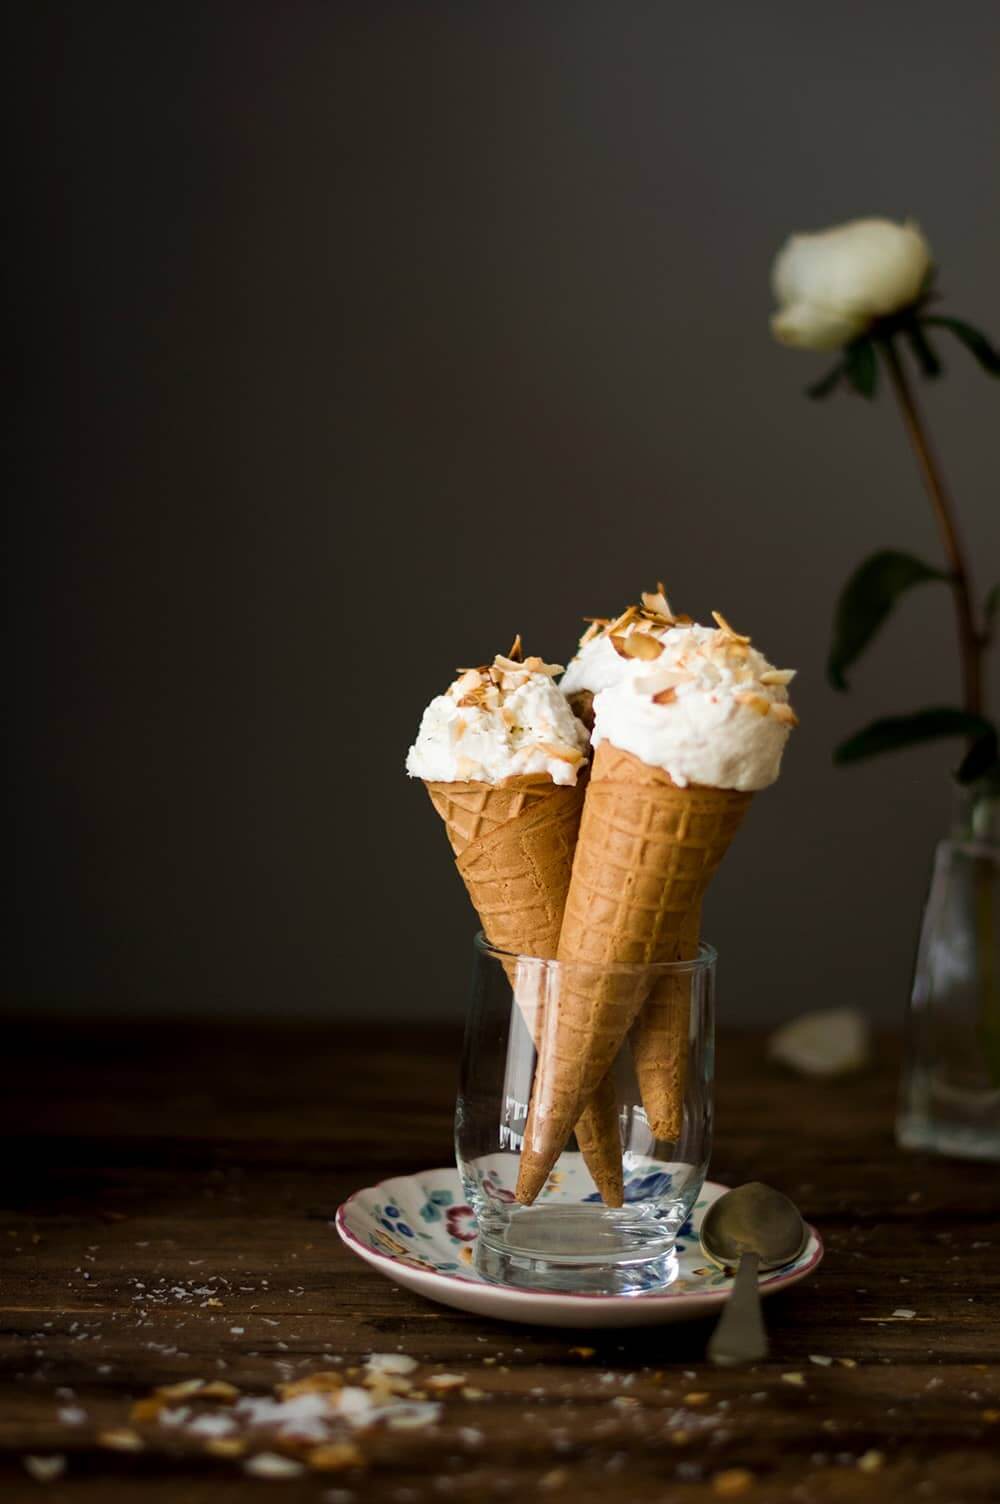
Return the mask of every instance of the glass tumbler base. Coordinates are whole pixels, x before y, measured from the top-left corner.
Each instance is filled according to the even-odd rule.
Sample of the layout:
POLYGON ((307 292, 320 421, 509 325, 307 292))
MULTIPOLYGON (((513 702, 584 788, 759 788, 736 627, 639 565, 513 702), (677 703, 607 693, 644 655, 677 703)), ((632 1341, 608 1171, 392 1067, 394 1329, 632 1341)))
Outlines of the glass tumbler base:
POLYGON ((576 1205, 520 1208, 503 1227, 480 1228, 474 1258, 477 1273, 492 1282, 540 1291, 600 1295, 638 1294, 669 1285, 677 1275, 677 1256, 672 1235, 662 1223, 649 1221, 626 1209, 576 1205))

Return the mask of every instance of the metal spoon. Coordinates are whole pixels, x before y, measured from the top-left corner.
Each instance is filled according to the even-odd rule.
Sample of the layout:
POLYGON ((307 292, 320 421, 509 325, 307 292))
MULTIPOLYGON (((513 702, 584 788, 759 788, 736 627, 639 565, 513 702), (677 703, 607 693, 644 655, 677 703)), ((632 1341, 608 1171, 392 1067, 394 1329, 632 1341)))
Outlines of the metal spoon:
POLYGON ((804 1247, 809 1233, 795 1205, 783 1194, 759 1182, 750 1182, 724 1194, 706 1212, 701 1228, 700 1240, 703 1251, 712 1261, 724 1267, 738 1266, 733 1288, 708 1345, 708 1357, 717 1364, 728 1365, 758 1361, 766 1356, 768 1347, 760 1306, 758 1274, 794 1261, 804 1247))

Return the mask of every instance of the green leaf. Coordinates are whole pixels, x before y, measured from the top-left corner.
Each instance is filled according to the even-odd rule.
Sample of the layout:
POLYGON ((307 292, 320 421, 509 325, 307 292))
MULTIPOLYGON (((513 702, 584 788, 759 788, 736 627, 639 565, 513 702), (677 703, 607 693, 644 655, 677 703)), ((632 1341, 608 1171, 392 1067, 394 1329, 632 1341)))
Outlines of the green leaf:
POLYGON ((842 765, 923 742, 954 736, 974 737, 978 740, 990 736, 996 738, 995 728, 985 718, 959 709, 943 707, 925 710, 906 716, 884 718, 874 722, 838 746, 834 753, 834 763, 842 765))
POLYGON ((1000 759, 1000 748, 995 727, 990 726, 971 746, 956 773, 957 780, 962 784, 974 783, 994 772, 1000 759))
POLYGON ((936 352, 918 323, 914 322, 906 327, 905 332, 911 346, 914 356, 926 377, 932 379, 941 375, 944 368, 936 352))
POLYGON ((839 361, 836 365, 820 379, 805 389, 805 393, 810 399, 819 400, 829 396, 839 383, 844 374, 845 366, 843 361, 839 361))
POLYGON ((991 629, 1000 604, 1000 583, 993 586, 986 596, 983 609, 985 623, 987 630, 991 629))
POLYGON ((985 335, 966 322, 953 317, 938 315, 925 317, 922 321, 924 325, 945 328, 957 337, 969 350, 984 369, 993 376, 1000 376, 1000 353, 985 335))
POLYGON ((870 400, 874 398, 877 389, 878 369, 875 347, 869 338, 860 338, 847 347, 845 359, 845 374, 850 384, 862 395, 870 400))
POLYGON ((928 581, 949 579, 946 574, 905 553, 892 550, 883 550, 871 556, 853 574, 842 591, 835 613, 832 643, 827 666, 828 677, 833 686, 843 691, 848 688, 843 671, 860 656, 892 609, 899 596, 914 585, 928 581))

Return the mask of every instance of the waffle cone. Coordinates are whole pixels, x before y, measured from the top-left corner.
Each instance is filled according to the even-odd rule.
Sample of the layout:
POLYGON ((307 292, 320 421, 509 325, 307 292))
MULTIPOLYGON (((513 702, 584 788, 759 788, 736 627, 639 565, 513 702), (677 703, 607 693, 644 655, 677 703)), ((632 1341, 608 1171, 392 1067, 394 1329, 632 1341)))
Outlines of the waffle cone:
POLYGON ((558 789, 546 775, 513 777, 498 785, 469 781, 424 781, 435 809, 444 821, 448 839, 457 858, 475 841, 490 834, 534 805, 551 797, 558 789))
POLYGON ((603 741, 597 748, 588 786, 558 949, 558 960, 577 964, 562 974, 557 1018, 546 1020, 544 1049, 539 1058, 517 1191, 517 1200, 530 1204, 543 1186, 572 1129, 606 1075, 649 990, 641 971, 615 972, 616 963, 639 967, 675 959, 686 919, 699 908, 706 888, 747 810, 751 794, 698 786, 677 787, 666 773, 603 741))
MULTIPOLYGON (((547 959, 556 957, 584 797, 582 782, 572 786, 554 785, 550 779, 525 776, 506 780, 503 784, 426 782, 430 799, 445 823, 458 868, 489 943, 500 950, 547 959)), ((613 1086, 609 1084, 580 1125, 582 1153, 598 1188, 608 1205, 622 1205, 621 1145, 613 1086)), ((516 962, 503 963, 515 997, 540 1059, 547 1024, 538 986, 529 978, 518 978, 516 962)))
MULTIPOLYGON (((689 1044, 691 979, 689 974, 680 977, 664 976, 656 984, 644 1003, 632 1028, 631 1043, 642 1103, 653 1134, 657 1139, 676 1143, 682 1132, 689 1044)), ((697 957, 701 922, 701 909, 699 904, 684 920, 675 959, 685 961, 697 957)))

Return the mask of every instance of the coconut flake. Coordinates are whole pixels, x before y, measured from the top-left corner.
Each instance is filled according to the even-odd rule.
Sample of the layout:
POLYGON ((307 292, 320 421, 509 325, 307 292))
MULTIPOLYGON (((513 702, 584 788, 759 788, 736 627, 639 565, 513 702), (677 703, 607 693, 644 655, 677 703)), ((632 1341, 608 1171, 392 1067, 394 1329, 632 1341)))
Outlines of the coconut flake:
POLYGON ((407 1355, 398 1353, 373 1353, 366 1359, 365 1366, 369 1371, 390 1374, 407 1375, 415 1371, 418 1366, 417 1360, 407 1355))
POLYGON ((302 1464, 290 1458, 273 1453, 262 1452, 248 1459, 243 1464, 245 1472, 254 1476, 269 1479, 288 1479, 300 1476, 305 1470, 302 1464))
POLYGON ((22 1458, 23 1466, 30 1476, 38 1482, 45 1483, 55 1481, 65 1472, 66 1460, 63 1455, 27 1455, 22 1458))

